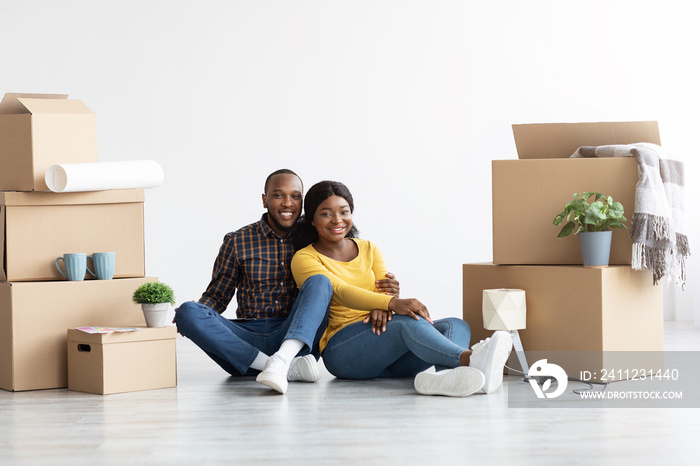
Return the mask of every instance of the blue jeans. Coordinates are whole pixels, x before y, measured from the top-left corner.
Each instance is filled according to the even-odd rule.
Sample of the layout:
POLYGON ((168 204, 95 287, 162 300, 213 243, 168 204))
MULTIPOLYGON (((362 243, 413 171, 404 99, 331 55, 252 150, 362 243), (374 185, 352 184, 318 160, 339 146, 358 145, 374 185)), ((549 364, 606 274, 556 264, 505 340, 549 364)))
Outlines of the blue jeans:
POLYGON ((250 370, 250 366, 260 352, 270 355, 277 351, 285 339, 298 339, 306 344, 300 355, 311 353, 319 359, 319 341, 326 328, 332 291, 332 287, 327 277, 317 275, 309 278, 302 287, 290 313, 287 318, 251 319, 241 319, 229 320, 207 306, 194 302, 183 303, 178 309, 175 315, 175 321, 180 333, 191 340, 205 352, 228 373, 235 376, 246 375, 254 375, 260 371, 250 370))
POLYGON ((437 370, 460 366, 460 355, 469 348, 471 334, 469 325, 461 319, 451 318, 438 320, 432 325, 424 319, 416 320, 411 317, 402 315, 393 315, 391 321, 387 322, 386 332, 382 332, 379 336, 373 333, 370 323, 357 322, 344 327, 331 338, 322 354, 324 363, 329 372, 338 378, 355 379, 366 379, 384 377, 404 377, 413 376, 435 365, 437 370))

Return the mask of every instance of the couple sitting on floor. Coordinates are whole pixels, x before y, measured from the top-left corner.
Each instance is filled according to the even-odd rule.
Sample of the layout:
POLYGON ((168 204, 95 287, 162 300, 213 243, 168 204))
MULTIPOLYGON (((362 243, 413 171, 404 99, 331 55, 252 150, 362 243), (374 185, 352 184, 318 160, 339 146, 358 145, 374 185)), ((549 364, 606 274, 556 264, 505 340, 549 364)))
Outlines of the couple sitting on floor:
POLYGON ((419 300, 399 298, 399 283, 388 271, 380 250, 370 241, 359 239, 352 221, 353 198, 346 186, 339 182, 323 181, 311 187, 304 200, 304 215, 300 221, 303 191, 301 179, 292 171, 284 169, 273 173, 266 179, 262 201, 267 211, 259 221, 226 235, 215 263, 211 282, 198 302, 185 302, 176 310, 175 319, 179 331, 194 342, 231 375, 257 375, 257 381, 284 394, 289 381, 316 382, 319 378, 318 359, 321 355, 328 371, 338 378, 363 379, 386 377, 415 377, 414 385, 418 393, 429 395, 465 396, 481 391, 489 394, 501 385, 504 366, 512 346, 510 334, 500 331, 469 349, 470 327, 462 319, 450 318, 433 321, 426 307, 419 300), (227 319, 222 316, 234 294, 237 298, 237 319, 227 319))

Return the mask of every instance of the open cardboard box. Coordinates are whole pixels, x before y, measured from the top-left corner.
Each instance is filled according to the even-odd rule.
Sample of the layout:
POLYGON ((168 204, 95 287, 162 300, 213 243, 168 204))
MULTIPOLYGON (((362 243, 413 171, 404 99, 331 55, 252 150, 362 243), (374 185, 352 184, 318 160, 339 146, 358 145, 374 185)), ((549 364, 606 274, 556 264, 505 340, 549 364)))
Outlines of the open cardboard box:
POLYGON ((79 100, 68 100, 66 95, 30 94, 6 93, 0 104, 0 190, 15 191, 49 191, 45 181, 45 174, 49 166, 56 164, 97 162, 97 128, 96 115, 84 104, 79 100))
POLYGON ((138 278, 103 280, 48 282, 10 282, 0 283, 0 388, 14 391, 68 387, 66 332, 68 328, 87 326, 131 327, 145 326, 144 316, 140 306, 131 302, 133 291, 143 283, 156 280, 156 278, 138 278))
MULTIPOLYGON (((653 285, 652 277, 646 272, 632 270, 629 266, 614 266, 598 269, 567 265, 506 266, 482 263, 463 264, 463 318, 471 327, 472 343, 491 336, 493 331, 484 329, 482 309, 483 290, 504 288, 525 290, 526 296, 526 328, 518 331, 529 363, 549 356, 571 376, 578 378, 582 370, 600 375, 602 369, 626 369, 619 364, 636 360, 635 355, 646 358, 651 365, 638 365, 628 369, 650 369, 663 363, 658 357, 663 353, 663 287, 653 285)), ((518 363, 509 367, 520 369, 518 363)))
MULTIPOLYGON (((583 264, 576 236, 557 239, 560 228, 551 223, 576 192, 595 191, 609 195, 624 205, 627 227, 634 211, 636 185, 638 178, 638 166, 634 157, 595 159, 568 159, 579 146, 590 145, 625 144, 637 142, 649 142, 660 144, 657 122, 624 122, 620 123, 571 123, 514 125, 513 128, 519 160, 496 160, 492 162, 493 260, 495 264, 583 264)), ((632 244, 628 229, 613 230, 610 264, 631 264, 632 244)))
POLYGON ((20 192, 0 192, 0 258, 0 280, 17 281, 66 280, 55 267, 55 259, 66 253, 116 252, 115 278, 143 277, 145 273, 144 220, 144 190, 112 190, 80 193, 20 192))
POLYGON ((177 379, 176 372, 176 342, 177 331, 173 325, 160 328, 141 328, 137 331, 105 334, 91 334, 75 329, 68 329, 67 334, 68 368, 68 389, 99 394, 109 394, 143 390, 175 387, 177 379))

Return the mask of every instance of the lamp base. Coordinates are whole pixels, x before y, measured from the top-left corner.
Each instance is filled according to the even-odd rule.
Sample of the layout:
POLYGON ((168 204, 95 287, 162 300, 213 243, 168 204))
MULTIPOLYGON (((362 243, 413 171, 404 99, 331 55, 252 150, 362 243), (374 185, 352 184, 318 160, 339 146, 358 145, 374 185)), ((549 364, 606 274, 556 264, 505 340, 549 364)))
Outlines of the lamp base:
POLYGON ((523 372, 526 379, 529 379, 528 370, 529 372, 529 366, 527 363, 523 347, 519 335, 518 330, 509 330, 513 342, 513 346, 515 350, 517 358, 519 362, 523 372))

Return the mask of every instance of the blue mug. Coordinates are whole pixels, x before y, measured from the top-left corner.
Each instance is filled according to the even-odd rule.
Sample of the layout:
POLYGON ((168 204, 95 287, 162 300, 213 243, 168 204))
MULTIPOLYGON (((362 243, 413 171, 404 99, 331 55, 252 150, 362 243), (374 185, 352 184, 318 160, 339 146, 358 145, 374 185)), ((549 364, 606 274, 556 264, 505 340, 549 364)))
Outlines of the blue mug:
POLYGON ((115 252, 101 252, 97 253, 94 253, 90 256, 88 256, 92 261, 94 269, 94 273, 88 266, 88 271, 99 280, 108 280, 113 278, 115 270, 115 252))
POLYGON ((87 269, 87 255, 84 253, 68 253, 60 257, 56 258, 55 263, 56 267, 60 273, 70 281, 82 281, 85 277, 87 269), (59 265, 59 261, 63 261, 65 269, 65 274, 59 265))

